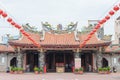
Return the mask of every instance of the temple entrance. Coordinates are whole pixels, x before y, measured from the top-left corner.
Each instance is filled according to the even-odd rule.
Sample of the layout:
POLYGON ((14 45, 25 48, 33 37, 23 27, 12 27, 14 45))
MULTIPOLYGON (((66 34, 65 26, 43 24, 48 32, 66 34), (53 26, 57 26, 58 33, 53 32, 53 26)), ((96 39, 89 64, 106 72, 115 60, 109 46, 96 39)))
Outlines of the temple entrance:
POLYGON ((37 68, 39 64, 37 63, 39 62, 38 59, 38 52, 36 51, 27 51, 26 54, 26 64, 27 72, 33 72, 34 71, 34 67, 37 66, 37 68))
POLYGON ((92 53, 84 53, 82 54, 81 55, 81 65, 84 69, 85 72, 92 72, 93 70, 92 66, 93 68, 93 58, 92 53))
POLYGON ((108 60, 107 60, 104 58, 102 58, 102 67, 108 67, 108 60))
POLYGON ((10 61, 10 66, 15 67, 17 66, 17 61, 16 57, 13 57, 10 61))
POLYGON ((74 56, 72 51, 47 51, 46 55, 45 59, 46 57, 45 61, 46 59, 47 72, 56 72, 57 71, 57 67, 61 67, 64 68, 64 72, 71 72, 72 70, 72 66, 74 62, 74 56))

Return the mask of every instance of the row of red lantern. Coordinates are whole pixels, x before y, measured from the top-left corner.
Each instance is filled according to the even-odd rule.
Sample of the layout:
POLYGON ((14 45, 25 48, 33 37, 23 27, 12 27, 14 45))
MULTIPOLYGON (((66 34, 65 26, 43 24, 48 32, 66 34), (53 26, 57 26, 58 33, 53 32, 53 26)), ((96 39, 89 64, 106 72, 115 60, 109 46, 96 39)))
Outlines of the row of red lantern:
POLYGON ((102 25, 108 20, 110 19, 110 17, 114 15, 116 11, 117 12, 120 8, 120 4, 118 5, 117 5, 113 7, 113 11, 112 9, 107 16, 105 16, 102 20, 101 19, 92 31, 91 31, 85 40, 81 43, 80 48, 84 47, 89 40, 90 40, 92 36, 101 26, 102 25))
POLYGON ((4 18, 6 18, 8 23, 9 23, 16 28, 20 30, 20 32, 30 40, 35 46, 40 47, 40 43, 39 45, 27 32, 23 29, 22 29, 21 25, 17 24, 15 21, 14 22, 12 18, 8 17, 6 16, 8 16, 7 13, 6 13, 2 10, 0 10, 0 15, 4 18))

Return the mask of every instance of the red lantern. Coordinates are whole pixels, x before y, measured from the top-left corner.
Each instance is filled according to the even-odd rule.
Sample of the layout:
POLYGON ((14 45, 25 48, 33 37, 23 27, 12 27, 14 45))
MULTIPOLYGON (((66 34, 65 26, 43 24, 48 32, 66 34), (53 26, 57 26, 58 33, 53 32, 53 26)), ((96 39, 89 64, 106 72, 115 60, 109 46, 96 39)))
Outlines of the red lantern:
POLYGON ((10 18, 8 18, 7 21, 10 22, 13 20, 10 18))
POLYGON ((103 24, 103 21, 101 20, 100 19, 99 24, 103 24))
POLYGON ((93 30, 91 33, 90 31, 90 35, 93 35, 94 34, 93 30))
POLYGON ((111 17, 107 15, 105 18, 107 20, 111 19, 109 18, 111 17))
POLYGON ((88 36, 89 40, 92 36, 90 35, 88 36))
POLYGON ((23 28, 22 30, 21 28, 20 32, 24 32, 23 28))
POLYGON ((30 35, 28 33, 24 33, 24 35, 28 37, 30 35))
POLYGON ((85 39, 86 42, 88 39, 85 39))
POLYGON ((109 13, 111 16, 114 15, 114 11, 111 10, 109 13))
POLYGON ((3 10, 0 10, 0 16, 3 12, 3 10))
POLYGON ((19 29, 21 28, 21 26, 17 24, 15 24, 15 27, 19 29))
POLYGON ((2 15, 4 18, 8 16, 7 15, 4 11, 4 13, 2 13, 2 15))
POLYGON ((84 46, 86 43, 86 41, 84 41, 83 44, 84 46))
POLYGON ((100 24, 97 24, 95 27, 95 29, 99 29, 100 28, 100 24))
POLYGON ((119 9, 120 8, 116 5, 113 9, 113 10, 118 11, 119 9))
POLYGON ((94 29, 93 32, 96 32, 98 30, 94 29))
POLYGON ((102 22, 105 23, 106 21, 105 17, 103 20, 102 18, 102 22))
POLYGON ((15 25, 15 22, 11 22, 11 25, 15 25))

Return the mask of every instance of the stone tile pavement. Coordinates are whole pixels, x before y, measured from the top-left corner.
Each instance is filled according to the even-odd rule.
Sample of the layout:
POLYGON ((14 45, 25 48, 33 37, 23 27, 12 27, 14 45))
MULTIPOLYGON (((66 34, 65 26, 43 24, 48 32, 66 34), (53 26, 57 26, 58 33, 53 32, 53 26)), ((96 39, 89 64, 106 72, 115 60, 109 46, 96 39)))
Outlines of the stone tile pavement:
POLYGON ((39 74, 35 75, 37 74, 31 73, 17 74, 4 73, 0 73, 0 80, 120 80, 120 73, 113 73, 105 75, 104 74, 90 73, 85 73, 82 75, 70 73, 53 73, 39 74))

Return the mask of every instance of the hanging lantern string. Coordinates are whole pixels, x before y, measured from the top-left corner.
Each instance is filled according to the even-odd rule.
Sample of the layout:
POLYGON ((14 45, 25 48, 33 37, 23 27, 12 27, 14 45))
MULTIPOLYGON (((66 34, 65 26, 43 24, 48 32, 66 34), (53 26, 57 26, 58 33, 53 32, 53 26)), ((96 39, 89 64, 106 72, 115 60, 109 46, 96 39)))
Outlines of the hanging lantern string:
POLYGON ((6 12, 0 9, 0 14, 5 20, 6 18, 6 21, 16 28, 20 30, 20 32, 30 40, 33 44, 39 48, 40 48, 40 44, 35 41, 30 35, 31 34, 29 34, 23 29, 21 25, 17 24, 11 17, 10 18, 6 12))
POLYGON ((84 47, 89 40, 91 39, 93 34, 95 34, 95 33, 101 26, 102 25, 107 22, 110 18, 111 17, 119 10, 120 10, 120 2, 117 6, 116 4, 111 11, 109 11, 107 15, 99 21, 92 31, 88 34, 87 38, 80 44, 80 48, 84 47))

